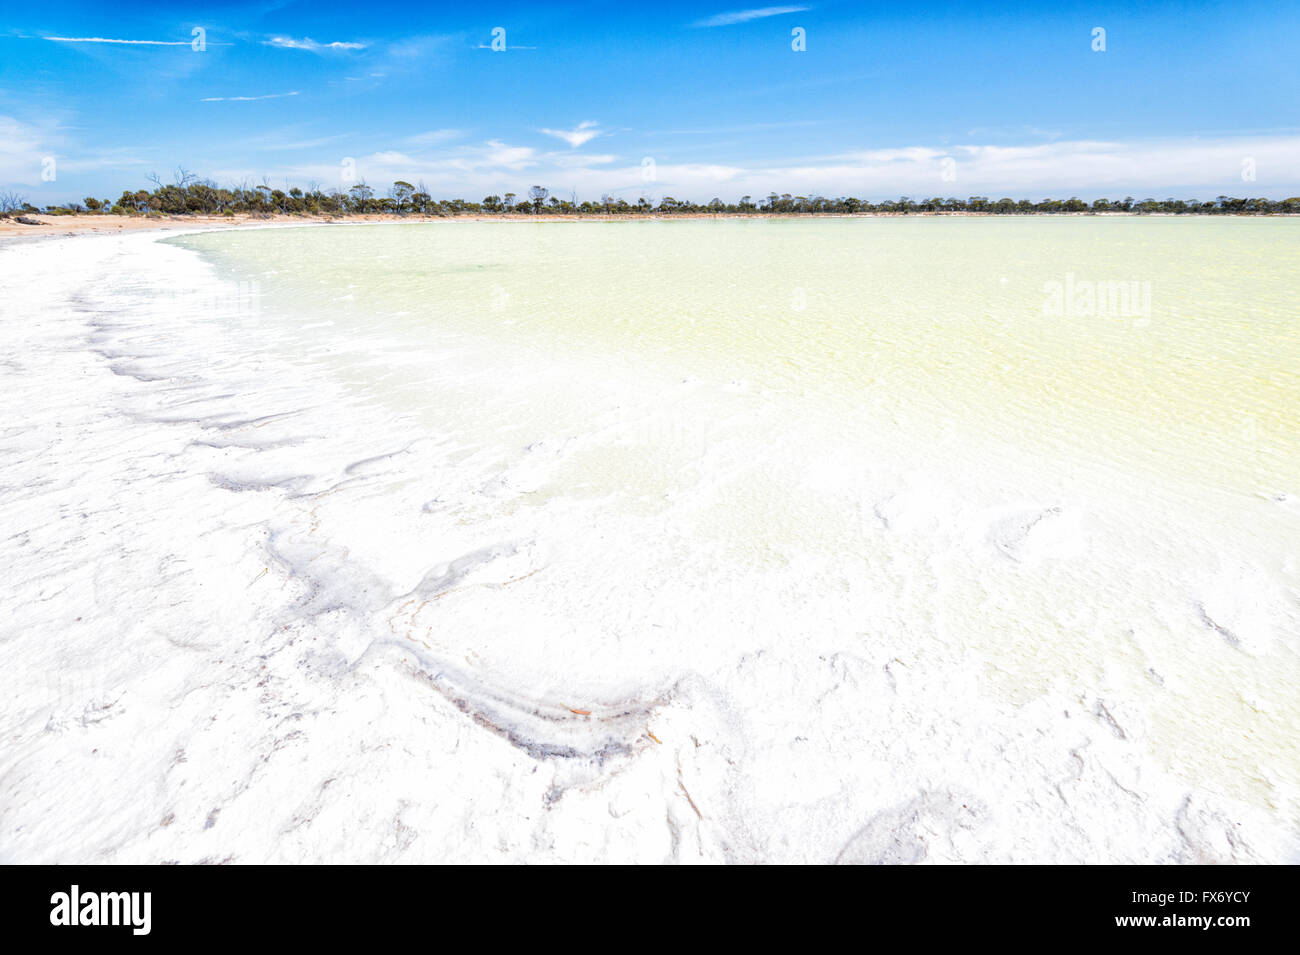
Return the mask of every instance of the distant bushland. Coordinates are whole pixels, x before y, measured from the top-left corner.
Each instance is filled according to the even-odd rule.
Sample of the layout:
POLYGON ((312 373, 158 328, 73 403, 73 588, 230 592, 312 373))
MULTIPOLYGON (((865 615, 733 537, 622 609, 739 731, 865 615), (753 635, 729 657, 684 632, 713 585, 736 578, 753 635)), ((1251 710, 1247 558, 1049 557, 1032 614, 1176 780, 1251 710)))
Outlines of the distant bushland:
MULTIPOLYGON (((643 196, 633 202, 606 194, 597 201, 558 198, 541 186, 530 186, 523 199, 514 192, 487 196, 479 201, 434 198, 423 184, 396 181, 383 197, 363 181, 346 189, 323 189, 318 186, 274 188, 268 182, 222 187, 180 168, 169 185, 152 176, 153 190, 125 190, 117 200, 86 197, 84 202, 44 208, 44 214, 179 215, 294 215, 331 217, 374 214, 432 216, 490 215, 626 216, 649 215, 844 215, 867 214, 915 215, 928 214, 1033 215, 1096 214, 1237 215, 1300 214, 1300 196, 1280 200, 1218 196, 1213 199, 1098 199, 1089 202, 1079 198, 1031 200, 977 196, 915 199, 907 196, 875 202, 863 198, 810 196, 771 193, 757 200, 748 195, 731 204, 716 198, 702 204, 666 196, 654 202, 643 196)), ((0 214, 42 211, 11 192, 0 198, 0 214)))

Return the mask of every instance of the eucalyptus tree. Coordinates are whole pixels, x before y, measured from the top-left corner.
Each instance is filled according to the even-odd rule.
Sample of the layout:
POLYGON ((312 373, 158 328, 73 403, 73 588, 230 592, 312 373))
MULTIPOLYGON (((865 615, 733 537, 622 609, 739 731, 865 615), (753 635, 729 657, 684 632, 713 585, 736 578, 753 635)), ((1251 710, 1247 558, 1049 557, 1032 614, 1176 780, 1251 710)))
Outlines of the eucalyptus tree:
POLYGON ((393 202, 399 212, 404 213, 411 210, 411 200, 416 190, 413 184, 405 181, 399 180, 394 182, 388 196, 393 202))
POLYGON ((349 191, 349 206, 351 211, 361 213, 370 211, 374 194, 374 190, 363 181, 352 186, 349 191))

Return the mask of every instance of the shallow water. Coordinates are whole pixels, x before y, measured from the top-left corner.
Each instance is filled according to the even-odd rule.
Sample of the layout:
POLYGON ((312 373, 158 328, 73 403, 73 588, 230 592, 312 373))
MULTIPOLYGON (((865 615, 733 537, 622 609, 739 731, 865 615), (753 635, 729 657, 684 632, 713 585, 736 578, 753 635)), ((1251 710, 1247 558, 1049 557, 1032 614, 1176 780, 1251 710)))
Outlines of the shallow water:
MULTIPOLYGON (((118 374, 113 395, 82 400, 134 421, 162 496, 135 527, 136 577, 96 572, 99 615, 210 650, 209 670, 247 657, 275 711, 294 712, 307 742, 297 763, 221 806, 252 821, 307 780, 346 780, 285 850, 268 834, 228 838, 241 858, 325 858, 352 805, 400 798, 396 816, 417 836, 410 853, 512 859, 883 861, 893 852, 934 861, 1279 861, 1294 857, 1300 721, 1300 562, 1298 254, 1295 220, 934 219, 410 224, 216 232, 130 243, 57 283, 53 261, 27 263, 91 317, 96 354, 118 374), (376 745, 410 756, 377 767, 376 745)), ((121 502, 102 507, 109 542, 125 523, 121 502)), ((411 858, 378 845, 346 858, 411 858)), ((256 737, 255 707, 238 723, 256 737)))
POLYGON ((756 389, 872 407, 892 416, 916 404, 1002 438, 1045 437, 1078 449, 1241 490, 1275 490, 1296 472, 1300 423, 1292 412, 1300 385, 1295 309, 1300 253, 1292 220, 1036 219, 729 221, 415 226, 343 226, 300 232, 288 243, 278 233, 218 233, 176 240, 257 281, 272 309, 330 316, 342 332, 374 331, 404 337, 415 348, 462 337, 528 358, 584 358, 648 374, 740 378, 756 389), (1074 301, 1055 303, 1049 283, 1070 284, 1074 301), (1113 298, 1104 283, 1124 285, 1113 298))

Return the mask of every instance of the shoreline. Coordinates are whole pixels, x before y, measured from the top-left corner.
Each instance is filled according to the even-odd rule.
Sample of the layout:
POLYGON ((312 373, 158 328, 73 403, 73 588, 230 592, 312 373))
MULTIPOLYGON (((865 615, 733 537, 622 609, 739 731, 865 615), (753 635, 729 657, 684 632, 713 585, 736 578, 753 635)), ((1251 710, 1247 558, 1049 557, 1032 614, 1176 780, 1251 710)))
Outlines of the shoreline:
POLYGON ((303 225, 463 222, 604 222, 701 220, 978 218, 1022 219, 1033 218, 1299 218, 1293 213, 1275 213, 1268 215, 1221 213, 1212 216, 1196 213, 1073 212, 1028 215, 979 212, 927 212, 886 212, 844 213, 764 213, 598 214, 492 214, 472 213, 448 216, 371 213, 341 216, 315 216, 294 214, 217 216, 200 215, 124 216, 104 214, 51 215, 40 213, 25 214, 25 218, 37 220, 39 225, 21 223, 12 218, 0 218, 0 240, 28 238, 74 237, 84 235, 118 235, 137 232, 303 225))

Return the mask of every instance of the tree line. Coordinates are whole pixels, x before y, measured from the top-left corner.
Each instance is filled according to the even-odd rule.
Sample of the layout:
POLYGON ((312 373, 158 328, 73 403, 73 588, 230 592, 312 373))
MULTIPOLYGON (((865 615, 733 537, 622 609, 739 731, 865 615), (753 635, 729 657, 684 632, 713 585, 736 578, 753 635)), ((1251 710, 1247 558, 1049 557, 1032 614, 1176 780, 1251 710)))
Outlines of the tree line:
POLYGON ((169 185, 152 175, 153 189, 126 190, 116 200, 86 197, 84 201, 39 209, 13 193, 0 193, 0 215, 19 213, 66 214, 268 216, 272 215, 337 216, 377 214, 434 216, 483 215, 637 215, 764 214, 817 215, 963 213, 1017 215, 1103 213, 1168 214, 1300 214, 1300 196, 1279 200, 1219 196, 1214 199, 1098 199, 1088 202, 1077 197, 1036 201, 976 196, 889 199, 878 202, 852 197, 833 198, 771 193, 763 197, 744 196, 732 204, 717 198, 703 204, 666 196, 655 201, 643 196, 633 201, 604 194, 597 202, 554 196, 543 186, 532 186, 523 196, 512 192, 487 196, 477 202, 460 199, 435 199, 424 185, 398 180, 382 196, 363 181, 348 188, 323 190, 319 186, 275 188, 266 179, 260 184, 222 187, 180 168, 169 185))

